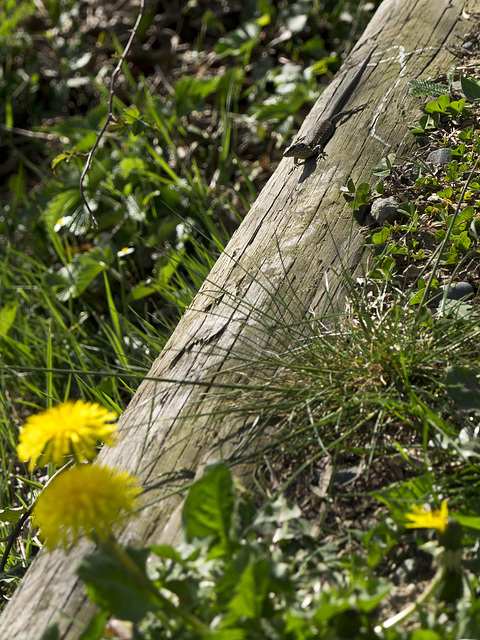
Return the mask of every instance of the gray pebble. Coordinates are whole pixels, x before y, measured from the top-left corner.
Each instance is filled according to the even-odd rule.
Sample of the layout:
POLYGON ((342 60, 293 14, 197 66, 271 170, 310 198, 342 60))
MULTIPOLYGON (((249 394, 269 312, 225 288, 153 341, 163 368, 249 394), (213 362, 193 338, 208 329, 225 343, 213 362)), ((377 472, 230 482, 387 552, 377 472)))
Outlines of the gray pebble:
POLYGON ((371 209, 371 216, 380 226, 387 222, 391 224, 400 217, 398 210, 400 203, 396 198, 392 197, 382 198, 373 201, 371 209))

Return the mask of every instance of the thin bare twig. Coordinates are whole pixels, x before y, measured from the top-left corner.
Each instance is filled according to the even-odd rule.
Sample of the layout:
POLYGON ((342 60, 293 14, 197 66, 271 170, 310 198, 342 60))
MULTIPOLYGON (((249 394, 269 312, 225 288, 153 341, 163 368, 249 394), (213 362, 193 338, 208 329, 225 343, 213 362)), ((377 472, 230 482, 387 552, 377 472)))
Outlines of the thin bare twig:
POLYGON ((79 181, 79 189, 82 200, 85 206, 88 211, 93 225, 99 226, 93 212, 90 207, 84 193, 83 185, 85 177, 90 167, 95 152, 113 116, 113 107, 114 87, 116 79, 127 56, 132 44, 141 21, 144 15, 145 7, 145 0, 141 0, 139 12, 138 16, 128 41, 115 69, 112 74, 110 84, 108 110, 106 120, 96 139, 95 143, 89 153, 79 181))

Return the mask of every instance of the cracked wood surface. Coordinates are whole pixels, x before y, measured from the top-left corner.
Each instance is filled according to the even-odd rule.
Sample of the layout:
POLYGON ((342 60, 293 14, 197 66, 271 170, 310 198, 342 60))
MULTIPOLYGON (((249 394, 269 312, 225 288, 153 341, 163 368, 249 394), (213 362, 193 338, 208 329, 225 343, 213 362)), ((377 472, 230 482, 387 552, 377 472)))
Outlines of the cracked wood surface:
MULTIPOLYGON (((342 268, 354 275, 364 257, 363 237, 339 189, 351 178, 356 182, 373 182, 370 170, 387 154, 413 145, 406 125, 420 115, 421 99, 406 97, 408 79, 434 77, 450 67, 453 57, 446 48, 461 44, 461 37, 473 27, 467 15, 480 10, 480 1, 385 0, 343 67, 312 110, 302 128, 301 135, 320 117, 355 67, 374 49, 374 53, 349 103, 353 106, 370 100, 372 104, 340 125, 326 147, 327 157, 293 168, 293 158, 284 158, 214 268, 120 420, 121 444, 102 451, 98 462, 127 469, 140 477, 145 490, 140 518, 127 522, 120 535, 121 542, 136 545, 179 541, 183 489, 213 460, 237 458, 254 447, 248 436, 253 417, 236 414, 220 421, 211 417, 224 406, 228 385, 243 381, 238 372, 227 370, 237 361, 288 345, 288 331, 285 327, 312 313, 318 316, 342 307, 342 268), (226 388, 217 387, 219 378, 226 388)), ((39 554, 0 618, 0 640, 35 640, 52 621, 58 619, 63 640, 75 640, 95 612, 74 572, 91 545, 83 541, 67 555, 60 551, 39 554)), ((248 483, 248 469, 243 468, 244 483, 248 483)))

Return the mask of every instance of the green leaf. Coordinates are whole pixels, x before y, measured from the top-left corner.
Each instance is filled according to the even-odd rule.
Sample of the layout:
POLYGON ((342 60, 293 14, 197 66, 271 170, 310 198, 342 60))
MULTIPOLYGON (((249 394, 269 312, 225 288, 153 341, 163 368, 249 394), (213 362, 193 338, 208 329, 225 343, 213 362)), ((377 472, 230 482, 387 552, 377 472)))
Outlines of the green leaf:
POLYGON ((60 268, 56 274, 47 274, 47 282, 52 286, 57 286, 53 289, 57 298, 62 301, 79 297, 89 286, 97 275, 106 269, 111 260, 107 254, 106 250, 102 252, 98 247, 86 253, 75 256, 72 262, 64 267, 60 268))
POLYGON ((126 157, 121 160, 119 164, 119 170, 121 175, 125 178, 129 178, 133 174, 143 174, 146 170, 146 166, 144 161, 140 158, 134 158, 126 157))
POLYGON ((79 194, 78 185, 74 188, 68 189, 64 189, 50 199, 45 210, 44 214, 48 224, 53 228, 59 219, 63 218, 70 215, 73 216, 75 212, 81 203, 81 199, 79 194))
POLYGON ((320 605, 312 617, 312 621, 317 627, 321 628, 325 626, 325 623, 334 617, 349 609, 352 605, 345 599, 333 599, 329 593, 323 593, 320 598, 320 605))
POLYGON ((450 97, 447 95, 442 95, 438 98, 437 102, 440 107, 442 111, 446 111, 447 107, 450 105, 450 97))
POLYGON ((217 89, 219 77, 205 78, 195 78, 184 76, 175 84, 175 109, 179 117, 195 108, 201 108, 205 98, 217 89))
POLYGON ((256 526, 263 527, 268 523, 275 523, 276 526, 293 521, 297 521, 301 516, 301 511, 299 507, 285 497, 285 496, 281 494, 274 502, 268 503, 258 512, 255 518, 254 523, 256 526))
POLYGON ((150 548, 152 552, 159 557, 169 559, 179 563, 183 563, 183 557, 176 549, 169 545, 164 544, 162 545, 152 545, 150 548))
POLYGON ((6 337, 8 334, 15 320, 16 315, 18 306, 16 302, 9 302, 4 305, 0 312, 0 337, 6 337))
POLYGON ((380 231, 376 233, 372 233, 371 239, 373 244, 381 244, 385 243, 388 239, 390 235, 391 231, 391 229, 387 227, 383 227, 380 231))
POLYGON ((454 244, 456 248, 464 252, 466 252, 469 248, 471 244, 471 240, 469 236, 467 231, 462 231, 458 236, 454 238, 454 244))
POLYGON ((469 529, 468 528, 480 531, 480 517, 476 516, 464 516, 455 512, 455 520, 465 528, 469 529))
POLYGON ((271 99, 268 103, 264 103, 255 110, 254 118, 259 122, 273 122, 282 123, 291 115, 293 124, 293 117, 306 102, 312 99, 308 90, 304 86, 296 84, 290 93, 277 96, 271 99))
POLYGON ((445 112, 444 111, 444 110, 439 102, 440 101, 432 101, 427 103, 425 107, 425 111, 430 114, 439 113, 445 112))
POLYGON ((449 113, 450 112, 454 115, 461 112, 465 105, 466 101, 465 97, 460 100, 451 102, 448 108, 449 113))
POLYGON ((390 174, 392 166, 396 156, 392 153, 382 159, 379 164, 375 166, 372 170, 373 174, 381 176, 387 176, 390 174))
MULTIPOLYGON (((136 622, 140 621, 148 612, 159 608, 159 603, 152 593, 137 577, 127 570, 124 564, 104 545, 100 550, 86 557, 78 570, 78 575, 85 583, 89 598, 103 609, 125 620, 136 622)), ((138 568, 148 581, 145 573, 145 562, 150 553, 149 549, 135 550, 129 548, 124 551, 138 568)))
POLYGON ((310 638, 312 637, 310 621, 289 609, 287 610, 285 620, 286 620, 285 629, 285 634, 294 634, 293 637, 301 639, 304 638, 310 638))
POLYGON ((477 376, 472 370, 459 366, 452 366, 447 369, 446 382, 447 390, 449 394, 457 403, 459 408, 464 411, 476 410, 480 410, 480 385, 477 376))
POLYGON ((222 629, 211 631, 208 637, 208 640, 247 640, 248 638, 247 632, 245 630, 237 628, 226 628, 222 629))
POLYGON ((480 99, 480 85, 475 81, 471 79, 461 76, 461 82, 462 90, 467 99, 472 102, 476 100, 480 99))
POLYGON ((325 47, 325 39, 317 35, 309 40, 303 45, 303 51, 316 60, 316 61, 311 68, 313 74, 318 73, 322 68, 323 70, 322 75, 328 72, 328 58, 322 58, 325 54, 326 47, 325 47))
POLYGON ((139 118, 140 117, 140 113, 138 109, 137 108, 132 106, 125 110, 124 114, 123 114, 126 122, 130 124, 134 124, 139 118))
POLYGON ((60 640, 60 635, 58 627, 58 623, 54 622, 45 629, 42 634, 37 640, 60 640))
POLYGON ((26 507, 22 506, 23 507, 12 508, 8 508, 0 510, 0 522, 5 523, 15 524, 19 521, 21 517, 26 511, 26 507))
POLYGON ((410 640, 442 640, 442 636, 432 630, 426 629, 417 629, 413 631, 410 640))
POLYGON ((133 221, 141 222, 145 220, 146 216, 145 212, 140 205, 137 198, 132 195, 128 195, 125 202, 128 214, 130 219, 135 220, 133 221))
POLYGON ((101 611, 94 616, 79 637, 79 640, 101 640, 104 632, 105 624, 110 616, 109 611, 101 611))
POLYGON ((407 522, 406 513, 410 511, 413 505, 429 501, 432 495, 431 478, 425 476, 421 476, 416 479, 399 484, 386 489, 380 490, 374 493, 374 497, 388 506, 392 516, 397 523, 403 523, 407 522))
POLYGON ((234 502, 232 490, 232 479, 228 468, 223 465, 218 465, 209 470, 205 475, 192 486, 186 499, 182 515, 184 531, 188 542, 195 538, 213 537, 214 541, 221 543, 216 549, 221 553, 229 554, 229 531, 233 512, 234 502))
POLYGON ((239 56, 245 53, 249 54, 259 38, 261 29, 255 19, 244 23, 234 31, 225 36, 220 38, 214 49, 217 55, 223 57, 228 55, 239 56))
POLYGON ((161 289, 155 285, 147 285, 143 282, 141 282, 131 290, 127 297, 127 302, 131 303, 152 295, 156 293, 161 289))
POLYGON ((268 559, 264 558, 259 561, 249 564, 241 576, 239 583, 236 589, 236 594, 229 603, 230 612, 226 617, 224 622, 228 625, 244 617, 255 619, 261 618, 264 602, 269 590, 270 578, 270 567, 268 559))

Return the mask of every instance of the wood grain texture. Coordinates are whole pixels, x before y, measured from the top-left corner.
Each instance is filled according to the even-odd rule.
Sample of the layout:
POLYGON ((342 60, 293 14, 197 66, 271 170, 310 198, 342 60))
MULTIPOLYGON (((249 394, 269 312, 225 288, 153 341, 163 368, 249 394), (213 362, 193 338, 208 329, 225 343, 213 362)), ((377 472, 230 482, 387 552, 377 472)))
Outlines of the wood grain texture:
MULTIPOLYGON (((461 44, 461 38, 472 26, 462 12, 480 12, 480 0, 452 2, 445 0, 385 0, 344 66, 312 110, 303 127, 303 134, 328 108, 344 78, 372 49, 376 50, 349 103, 353 106, 371 100, 371 105, 341 124, 326 147, 327 157, 293 170, 293 159, 283 159, 201 289, 119 422, 123 439, 117 447, 103 450, 99 462, 127 469, 139 475, 145 489, 142 516, 125 524, 120 536, 123 543, 177 542, 179 535, 183 488, 195 478, 209 461, 235 458, 255 446, 248 438, 253 417, 238 415, 223 420, 213 419, 211 414, 224 408, 227 389, 221 393, 210 381, 234 384, 242 380, 237 371, 215 376, 216 372, 226 371, 239 359, 288 345, 288 334, 278 327, 309 313, 320 315, 342 306, 342 266, 353 274, 364 258, 363 238, 339 190, 348 180, 373 182, 370 170, 384 156, 412 143, 407 124, 419 116, 421 100, 407 97, 408 79, 432 77, 450 67, 454 56, 446 48, 461 44)), ((67 555, 62 552, 40 553, 0 618, 0 640, 36 640, 51 621, 59 620, 63 640, 76 640, 94 611, 74 573, 89 545, 84 541, 67 555)))

